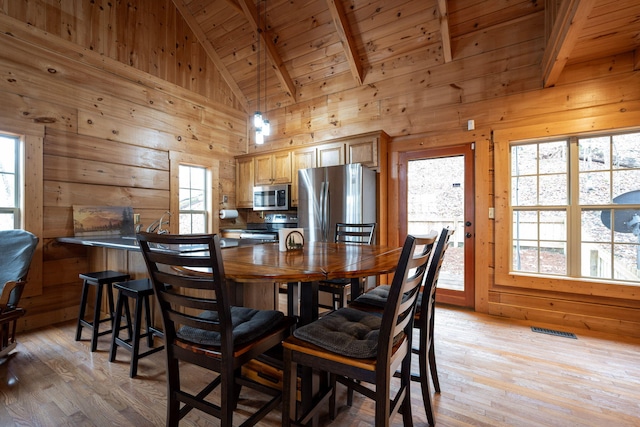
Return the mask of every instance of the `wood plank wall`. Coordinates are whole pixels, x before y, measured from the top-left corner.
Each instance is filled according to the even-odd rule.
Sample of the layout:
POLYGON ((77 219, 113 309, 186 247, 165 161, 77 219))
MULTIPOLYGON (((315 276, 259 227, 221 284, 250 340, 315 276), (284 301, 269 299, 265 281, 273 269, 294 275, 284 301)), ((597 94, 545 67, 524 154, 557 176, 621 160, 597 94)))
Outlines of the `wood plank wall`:
MULTIPOLYGON (((542 32, 534 30, 544 26, 544 11, 515 19, 509 24, 490 26, 452 38, 453 61, 437 68, 437 72, 406 70, 380 84, 363 86, 327 95, 322 87, 304 87, 304 101, 268 112, 275 134, 263 148, 247 147, 247 117, 195 42, 195 38, 167 0, 125 2, 88 1, 64 2, 63 11, 45 1, 16 2, 0 0, 0 91, 4 100, 0 105, 0 118, 44 126, 44 295, 27 300, 28 327, 75 317, 78 295, 74 280, 86 264, 83 248, 60 247, 51 239, 71 233, 71 207, 74 203, 97 204, 130 204, 141 211, 146 224, 168 207, 168 150, 174 150, 196 155, 214 156, 220 160, 220 184, 225 194, 234 195, 233 154, 297 146, 383 129, 393 138, 389 152, 389 223, 397 222, 397 158, 399 152, 471 142, 476 143, 476 311, 569 325, 585 327, 640 336, 640 309, 635 298, 597 302, 569 292, 539 292, 523 288, 513 289, 495 283, 494 221, 487 218, 488 207, 494 207, 494 134, 532 138, 640 125, 640 91, 638 61, 633 52, 567 66, 554 88, 543 89, 540 65, 545 43, 542 32), (466 132, 467 119, 475 119, 476 131, 466 132)), ((388 235, 390 244, 399 241, 398 235, 388 235)))
POLYGON ((56 243, 55 237, 73 236, 72 205, 131 205, 147 226, 169 208, 170 152, 182 153, 187 157, 203 159, 203 165, 218 161, 216 188, 230 198, 225 207, 235 207, 235 155, 246 152, 247 118, 227 86, 176 11, 171 1, 106 2, 98 1, 61 2, 59 8, 46 1, 20 2, 0 0, 0 95, 0 130, 34 134, 39 126, 43 135, 41 182, 36 187, 43 200, 40 237, 43 249, 36 255, 43 260, 32 265, 30 284, 21 305, 28 310, 20 328, 31 328, 77 317, 80 290, 78 274, 86 271, 90 262, 87 248, 56 243))

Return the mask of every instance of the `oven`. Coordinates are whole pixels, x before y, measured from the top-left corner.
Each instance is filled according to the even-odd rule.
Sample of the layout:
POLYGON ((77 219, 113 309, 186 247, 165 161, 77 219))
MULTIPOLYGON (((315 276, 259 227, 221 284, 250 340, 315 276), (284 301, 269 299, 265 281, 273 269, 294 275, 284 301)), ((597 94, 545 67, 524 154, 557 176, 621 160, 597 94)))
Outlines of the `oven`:
POLYGON ((280 185, 256 186, 253 189, 253 211, 273 211, 278 210, 285 211, 289 209, 290 199, 290 185, 286 184, 280 185))
POLYGON ((288 213, 268 213, 264 214, 264 222, 260 223, 248 223, 247 228, 241 232, 240 239, 258 239, 267 242, 271 241, 276 242, 278 241, 278 230, 285 228, 294 228, 298 226, 298 218, 296 213, 286 212, 288 213))

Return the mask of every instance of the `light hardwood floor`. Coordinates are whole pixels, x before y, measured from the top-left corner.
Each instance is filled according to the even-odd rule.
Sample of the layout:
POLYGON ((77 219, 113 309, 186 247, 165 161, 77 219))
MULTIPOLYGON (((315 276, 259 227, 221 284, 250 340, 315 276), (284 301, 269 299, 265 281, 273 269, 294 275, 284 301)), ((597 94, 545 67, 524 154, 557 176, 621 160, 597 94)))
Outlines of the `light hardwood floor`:
MULTIPOLYGON (((578 340, 531 332, 530 323, 508 320, 445 307, 437 307, 436 334, 437 357, 442 393, 434 397, 437 426, 640 426, 640 340, 575 330, 578 340)), ((18 351, 0 366, 0 426, 162 426, 165 418, 165 378, 162 352, 141 360, 137 379, 128 378, 128 353, 120 349, 117 363, 108 363, 108 337, 101 337, 97 353, 88 351, 88 341, 74 342, 74 323, 70 322, 19 335, 18 351)), ((332 423, 325 417, 321 419, 320 425, 345 426, 372 426, 373 404, 357 395, 352 408, 342 406, 337 419, 332 423)), ((427 426, 418 385, 411 388, 415 426, 427 426)), ((219 425, 211 418, 194 411, 182 422, 181 426, 198 426, 219 425)), ((243 392, 238 413, 239 420, 255 408, 255 396, 243 392)), ((202 383, 208 374, 192 368, 186 376, 191 384, 202 383)), ((280 412, 276 409, 260 426, 280 426, 280 412)), ((394 419, 393 427, 403 425, 399 416, 394 419)))

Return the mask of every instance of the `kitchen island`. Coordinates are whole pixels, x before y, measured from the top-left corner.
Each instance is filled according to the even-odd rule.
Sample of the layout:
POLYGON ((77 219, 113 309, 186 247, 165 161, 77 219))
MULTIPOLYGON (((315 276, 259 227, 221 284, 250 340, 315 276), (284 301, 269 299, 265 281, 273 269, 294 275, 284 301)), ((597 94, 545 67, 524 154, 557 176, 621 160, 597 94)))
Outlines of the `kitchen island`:
MULTIPOLYGON (((88 246, 87 256, 88 262, 87 272, 107 270, 113 270, 128 273, 132 280, 148 277, 147 269, 137 239, 133 236, 88 236, 84 237, 61 237, 56 240, 61 243, 88 246)), ((261 282, 254 283, 249 282, 232 284, 235 290, 236 304, 261 309, 278 309, 278 286, 274 283, 261 282)), ((221 249, 265 244, 263 240, 254 239, 221 238, 221 249)), ((155 327, 159 325, 160 319, 152 308, 155 327)), ((106 312, 106 305, 101 308, 106 312)), ((82 283, 78 278, 78 286, 82 283)))

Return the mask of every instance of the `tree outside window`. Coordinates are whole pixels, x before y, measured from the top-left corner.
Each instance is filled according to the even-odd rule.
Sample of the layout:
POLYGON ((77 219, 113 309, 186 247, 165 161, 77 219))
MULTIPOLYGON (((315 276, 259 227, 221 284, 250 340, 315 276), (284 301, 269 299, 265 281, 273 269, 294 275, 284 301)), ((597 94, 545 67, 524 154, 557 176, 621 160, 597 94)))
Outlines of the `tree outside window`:
POLYGON ((637 282, 640 278, 640 132, 592 136, 580 136, 558 140, 512 144, 510 149, 511 163, 512 257, 511 269, 515 272, 637 282))

